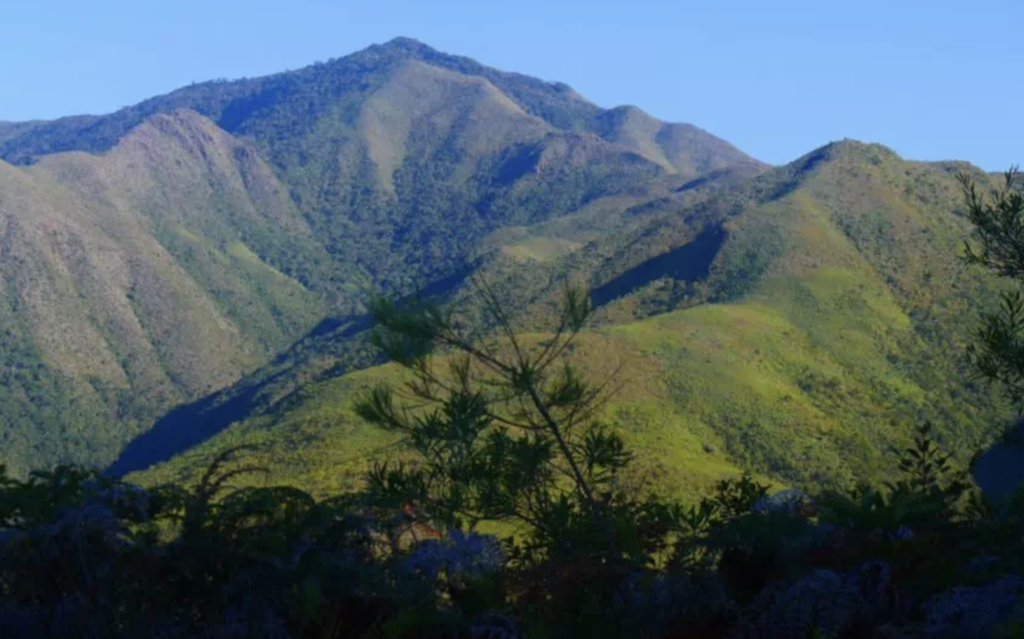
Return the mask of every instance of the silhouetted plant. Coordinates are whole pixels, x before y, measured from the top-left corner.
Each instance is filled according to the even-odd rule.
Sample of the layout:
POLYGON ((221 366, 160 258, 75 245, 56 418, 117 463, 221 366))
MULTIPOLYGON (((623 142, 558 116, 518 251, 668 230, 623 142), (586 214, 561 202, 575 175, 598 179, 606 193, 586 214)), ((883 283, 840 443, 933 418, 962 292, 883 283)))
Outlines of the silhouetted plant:
MULTIPOLYGON (((980 192, 972 178, 965 174, 959 175, 969 218, 974 226, 977 246, 969 242, 965 243, 965 258, 968 263, 982 266, 1019 284, 1024 282, 1024 196, 1021 192, 1021 179, 1018 169, 1014 167, 1005 173, 1003 187, 987 196, 980 192)), ((968 350, 977 375, 986 380, 1001 384, 1016 404, 1024 403, 1024 301, 1019 290, 1002 294, 998 312, 985 315, 975 343, 968 350)))
POLYGON ((554 333, 532 349, 526 345, 486 282, 477 281, 478 291, 500 337, 474 335, 453 313, 425 303, 402 307, 380 299, 372 307, 379 325, 374 342, 392 359, 411 369, 415 379, 406 386, 407 398, 425 401, 432 408, 416 411, 413 402, 398 406, 393 388, 381 385, 358 401, 357 411, 369 421, 403 434, 419 456, 418 465, 380 464, 370 472, 370 490, 395 505, 405 500, 427 508, 440 524, 451 528, 474 527, 483 521, 513 521, 530 531, 529 550, 560 554, 571 537, 574 553, 589 547, 624 556, 643 552, 623 529, 625 515, 636 516, 643 507, 625 498, 615 487, 615 477, 632 459, 620 437, 595 420, 610 380, 592 386, 564 357, 590 315, 589 299, 582 290, 567 288, 563 310, 554 333), (433 357, 435 348, 444 349, 444 371, 440 373, 433 357))
POLYGON ((403 404, 389 386, 379 386, 360 398, 356 409, 366 420, 402 434, 417 456, 413 463, 377 463, 368 474, 368 493, 377 503, 397 508, 412 504, 437 527, 452 533, 488 522, 507 522, 517 526, 518 538, 507 542, 509 560, 519 575, 517 598, 534 601, 535 609, 551 612, 544 622, 584 632, 577 614, 571 622, 547 601, 557 601, 571 611, 594 606, 593 627, 601 626, 602 612, 616 585, 631 572, 653 566, 668 552, 679 525, 680 509, 652 497, 629 494, 615 480, 633 458, 620 437, 596 419, 612 380, 590 384, 565 357, 590 316, 589 297, 581 290, 567 287, 559 321, 552 335, 530 345, 517 332, 504 308, 484 280, 477 280, 477 290, 498 336, 475 334, 454 313, 422 302, 403 307, 380 299, 372 306, 378 325, 374 341, 390 358, 411 369, 414 379, 406 385, 403 404))

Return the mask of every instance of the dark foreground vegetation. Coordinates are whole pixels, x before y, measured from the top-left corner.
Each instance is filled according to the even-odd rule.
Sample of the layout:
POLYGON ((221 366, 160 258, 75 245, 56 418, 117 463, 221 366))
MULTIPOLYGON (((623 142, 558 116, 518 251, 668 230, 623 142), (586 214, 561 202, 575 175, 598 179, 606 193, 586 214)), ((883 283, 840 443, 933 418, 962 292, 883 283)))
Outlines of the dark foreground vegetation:
MULTIPOLYGON (((996 503, 986 499, 922 424, 912 446, 892 452, 896 473, 888 484, 812 494, 786 490, 773 494, 749 477, 722 482, 715 493, 688 507, 649 493, 636 480, 624 441, 596 419, 616 380, 594 380, 571 366, 574 339, 590 316, 589 297, 569 287, 553 338, 519 336, 486 283, 477 287, 495 330, 477 334, 454 313, 425 304, 376 303, 377 347, 413 371, 415 381, 402 389, 379 387, 358 399, 358 411, 365 419, 403 435, 412 453, 405 460, 374 465, 359 490, 320 502, 296 488, 231 488, 234 478, 260 470, 247 465, 244 448, 225 451, 196 485, 143 489, 98 474, 66 467, 0 483, 0 637, 316 637, 950 637, 1024 637, 1024 492, 996 503)), ((1024 203, 1011 172, 1005 190, 988 199, 964 181, 969 213, 979 233, 966 259, 1018 280, 1024 279, 1024 203)), ((999 314, 986 318, 971 355, 979 376, 1006 385, 1015 401, 1024 399, 1024 301, 1008 294, 999 314)))

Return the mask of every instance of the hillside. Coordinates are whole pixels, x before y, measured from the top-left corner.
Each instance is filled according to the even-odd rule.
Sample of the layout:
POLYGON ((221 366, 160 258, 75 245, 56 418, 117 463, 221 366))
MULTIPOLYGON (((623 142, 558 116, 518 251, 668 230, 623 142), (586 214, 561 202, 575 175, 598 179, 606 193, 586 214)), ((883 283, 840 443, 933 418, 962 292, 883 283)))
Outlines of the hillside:
POLYGON ((186 107, 201 114, 231 134, 252 140, 287 184, 291 198, 339 263, 331 277, 337 288, 351 292, 355 284, 404 288, 431 281, 461 267, 462 247, 503 226, 528 224, 565 214, 600 196, 643 188, 643 181, 668 173, 695 178, 726 167, 759 164, 725 142, 692 126, 661 123, 633 107, 606 111, 586 101, 567 86, 494 70, 468 59, 443 54, 413 40, 401 38, 337 60, 266 78, 194 85, 102 117, 68 118, 34 125, 0 143, 0 158, 16 163, 30 163, 40 154, 71 150, 102 152, 151 115, 186 107))
POLYGON ((698 179, 725 186, 766 169, 727 143, 689 125, 664 124, 630 107, 626 119, 591 104, 568 87, 488 68, 471 60, 443 54, 412 40, 400 39, 346 57, 265 78, 192 85, 108 115, 70 117, 50 122, 0 123, 0 221, 3 225, 0 372, 4 377, 0 415, 4 462, 16 473, 61 461, 107 465, 125 444, 175 406, 199 400, 276 361, 322 335, 359 317, 368 291, 410 292, 418 287, 449 288, 477 266, 506 256, 553 254, 636 222, 625 211, 698 179), (548 234, 533 243, 516 233, 564 220, 562 241, 548 234))
POLYGON ((178 112, 147 121, 102 157, 73 153, 46 157, 27 170, 0 163, 0 224, 4 230, 0 261, 4 323, 2 429, 6 443, 3 458, 15 468, 63 458, 102 461, 97 451, 116 449, 170 405, 202 395, 231 382, 309 329, 328 308, 322 297, 267 263, 283 252, 300 252, 325 259, 270 168, 247 146, 192 112, 178 112))
MULTIPOLYGON (((480 266, 519 314, 522 327, 539 331, 556 294, 560 277, 576 277, 590 284, 599 308, 596 328, 584 337, 577 355, 582 367, 598 377, 622 362, 624 385, 607 408, 606 419, 626 434, 664 490, 687 494, 739 469, 750 469, 776 482, 800 486, 849 483, 889 473, 884 454, 889 446, 907 441, 914 425, 933 419, 943 443, 965 462, 973 452, 991 442, 1011 414, 996 396, 969 383, 960 358, 980 311, 993 303, 996 281, 959 263, 957 254, 970 229, 960 214, 956 172, 977 170, 965 164, 907 162, 881 146, 843 142, 826 146, 787 166, 687 203, 663 196, 639 207, 633 223, 567 252, 540 257, 519 255, 480 266)), ((392 438, 361 423, 351 410, 354 392, 380 380, 400 381, 402 373, 390 365, 338 376, 331 348, 310 347, 266 376, 252 378, 244 393, 224 397, 236 413, 195 436, 198 446, 133 478, 145 483, 192 478, 223 448, 244 443, 258 446, 257 461, 271 470, 266 481, 290 483, 325 495, 356 479, 370 457, 395 454, 392 438)), ((335 336, 313 338, 323 344, 349 343, 349 354, 361 350, 351 328, 339 327, 335 336)), ((520 233, 554 241, 563 230, 549 224, 520 233)), ((471 297, 464 287, 448 294, 472 314, 471 297)))

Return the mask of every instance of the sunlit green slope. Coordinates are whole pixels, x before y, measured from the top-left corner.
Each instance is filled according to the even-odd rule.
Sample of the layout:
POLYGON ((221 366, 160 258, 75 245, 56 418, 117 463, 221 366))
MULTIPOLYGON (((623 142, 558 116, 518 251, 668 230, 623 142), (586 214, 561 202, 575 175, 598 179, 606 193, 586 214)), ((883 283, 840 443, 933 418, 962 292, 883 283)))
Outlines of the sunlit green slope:
MULTIPOLYGON (((849 142, 834 144, 691 209, 656 216, 644 226, 592 243, 548 262, 550 275, 573 273, 596 288, 633 273, 712 228, 725 235, 698 282, 675 280, 671 274, 688 272, 667 266, 663 277, 643 277, 598 309, 598 328, 585 335, 576 355, 582 368, 599 377, 621 363, 623 386, 608 405, 606 418, 628 435, 657 486, 683 494, 742 468, 796 486, 844 483, 885 474, 885 448, 908 438, 912 425, 931 418, 946 445, 965 458, 990 440, 1009 415, 996 396, 967 382, 961 357, 980 310, 992 304, 996 283, 958 263, 957 253, 969 229, 959 214, 955 174, 969 165, 909 163, 882 147, 849 142), (643 240, 661 252, 644 258, 643 240)), ((270 470, 264 481, 295 483, 325 493, 355 479, 371 457, 399 455, 390 436, 361 424, 350 410, 354 392, 379 380, 399 381, 402 373, 389 365, 305 385, 255 417, 238 422, 194 449, 135 477, 146 483, 193 475, 223 447, 244 443, 259 445, 253 455, 270 470)), ((532 300, 517 306, 526 316, 541 317, 557 286, 536 285, 532 300)), ((533 281, 510 267, 494 271, 496 286, 533 281)))

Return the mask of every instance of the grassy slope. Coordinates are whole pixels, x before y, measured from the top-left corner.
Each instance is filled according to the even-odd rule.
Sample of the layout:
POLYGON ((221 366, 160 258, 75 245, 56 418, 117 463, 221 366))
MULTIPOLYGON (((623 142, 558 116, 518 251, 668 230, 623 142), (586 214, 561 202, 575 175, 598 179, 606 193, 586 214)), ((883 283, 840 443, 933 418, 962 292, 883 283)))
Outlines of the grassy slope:
POLYGON ((608 110, 593 118, 591 128, 605 139, 624 146, 660 166, 668 172, 691 180, 714 171, 748 163, 758 165, 733 146, 692 125, 662 122, 633 106, 624 106, 608 110))
MULTIPOLYGON (((706 305, 587 335, 580 344, 579 363, 597 378, 622 362, 624 384, 608 407, 606 418, 625 433, 659 488, 687 495, 702 491, 718 478, 746 468, 785 484, 810 485, 870 476, 883 470, 879 450, 908 434, 910 421, 924 415, 939 417, 950 401, 924 388, 890 359, 900 355, 900 339, 914 341, 908 319, 888 295, 863 292, 858 281, 845 273, 824 270, 802 280, 778 279, 767 285, 765 300, 706 305)), ((133 477, 145 484, 193 476, 223 447, 245 443, 262 447, 256 458, 272 472, 258 481, 291 483, 325 495, 356 480, 370 457, 387 458, 397 453, 391 436, 361 424, 350 409, 354 392, 382 380, 396 383, 403 373, 390 364, 308 386, 281 406, 277 413, 236 424, 217 437, 166 464, 133 477)), ((982 421, 968 411, 957 416, 965 423, 982 421)))
POLYGON ((464 250, 487 234, 510 225, 527 225, 567 214, 598 197, 643 188, 643 182, 666 172, 696 177, 723 167, 760 165, 724 141, 691 126, 664 124, 631 107, 628 112, 637 116, 620 122, 567 87, 487 67, 469 59, 445 54, 414 41, 402 38, 326 63, 262 78, 194 85, 99 118, 71 118, 35 124, 14 135, 9 128, 0 144, 0 157, 17 164, 56 150, 104 151, 149 116, 185 107, 195 110, 235 136, 251 140, 276 169, 296 205, 337 260, 330 271, 319 271, 313 278, 331 283, 349 313, 359 306, 351 301, 364 285, 405 291, 463 268, 464 250))
MULTIPOLYGON (((969 229, 955 213, 957 198, 954 173, 969 166, 907 163, 881 147, 845 143, 832 145, 757 180, 742 195, 729 194, 700 214, 730 231, 703 285, 706 302, 637 321, 627 320, 644 314, 642 301, 660 295, 650 287, 639 289, 601 310, 605 318, 626 318, 587 335, 580 350, 581 365, 598 375, 622 360, 626 385, 609 406, 607 417, 627 434, 661 488, 690 495, 721 475, 747 468, 783 483, 808 486, 885 474, 885 447, 906 440, 912 425, 933 418, 943 439, 964 458, 990 441, 1008 414, 991 394, 966 384, 958 358, 979 311, 992 298, 994 282, 957 264, 956 251, 969 229)), ((354 391, 379 378, 394 380, 400 373, 388 365, 307 386, 263 416, 235 424, 214 439, 167 463, 135 476, 145 483, 192 476, 223 446, 253 442, 265 447, 258 456, 271 470, 268 481, 293 482, 325 493, 356 477, 371 453, 394 455, 390 437, 359 424, 349 407, 354 391)), ((575 266, 591 264, 598 279, 602 265, 620 259, 633 264, 631 240, 668 237, 681 229, 678 215, 656 217, 645 232, 631 232, 613 246, 590 247, 591 258, 579 260, 580 250, 561 260, 575 266)))

